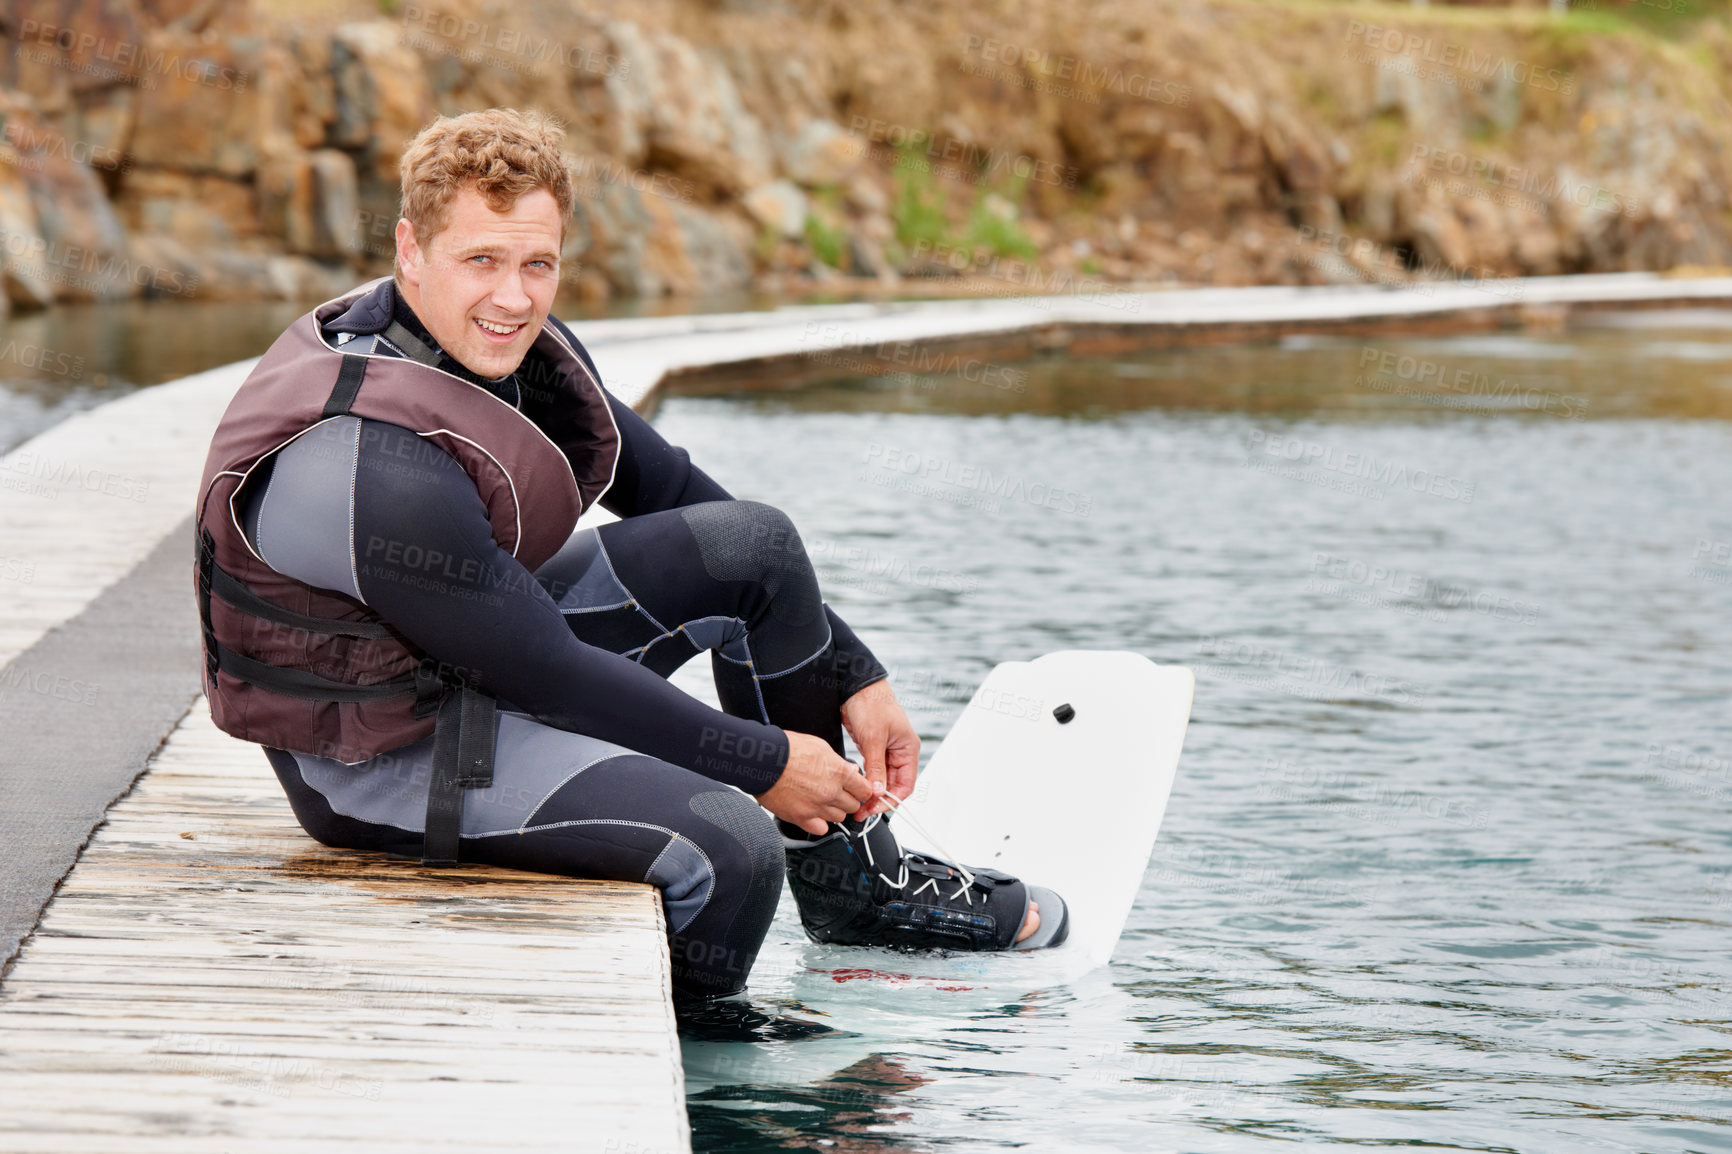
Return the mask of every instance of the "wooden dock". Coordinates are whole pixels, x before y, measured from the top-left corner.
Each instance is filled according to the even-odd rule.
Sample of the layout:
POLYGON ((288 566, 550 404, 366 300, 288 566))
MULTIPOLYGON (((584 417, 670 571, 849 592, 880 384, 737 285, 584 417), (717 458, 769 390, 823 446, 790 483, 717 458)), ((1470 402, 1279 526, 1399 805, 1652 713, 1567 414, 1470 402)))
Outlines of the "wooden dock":
MULTIPOLYGON (((0 1136, 3 1152, 302 1152, 451 1149, 659 1154, 689 1149, 660 904, 648 886, 587 882, 477 867, 445 871, 319 846, 301 832, 259 750, 214 731, 198 691, 188 515, 210 435, 250 362, 150 388, 69 419, 0 458, 0 962, 0 1136)), ((1445 331, 1558 320, 1574 310, 1732 304, 1732 280, 1623 275, 1435 285, 1427 290, 1254 288, 989 301, 800 307, 757 313, 578 323, 615 395, 646 410, 665 392, 780 387, 819 377, 906 370, 905 352, 923 350, 1007 360, 1034 352, 1096 352, 1318 332, 1445 331)))
POLYGON ((447 870, 319 846, 301 833, 261 752, 215 730, 201 699, 163 748, 138 786, 110 811, 0 989, 0 1148, 11 1153, 303 1154, 307 1151, 683 1151, 689 1149, 660 903, 650 886, 563 879, 476 866, 447 870))

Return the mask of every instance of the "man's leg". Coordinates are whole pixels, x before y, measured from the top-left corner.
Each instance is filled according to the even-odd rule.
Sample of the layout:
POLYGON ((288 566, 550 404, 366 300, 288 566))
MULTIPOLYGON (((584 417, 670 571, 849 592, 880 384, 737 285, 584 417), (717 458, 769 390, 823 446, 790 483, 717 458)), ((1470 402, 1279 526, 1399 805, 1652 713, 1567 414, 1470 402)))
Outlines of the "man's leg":
MULTIPOLYGON (((666 677, 703 649, 711 649, 719 701, 727 712, 824 738, 842 754, 842 684, 814 569, 790 520, 778 510, 756 502, 709 502, 625 520, 579 534, 536 574, 558 603, 578 638, 632 657, 666 677)), ((809 935, 838 943, 928 945, 981 949, 1062 940, 1062 918, 1041 935, 1031 891, 1016 879, 989 870, 965 871, 901 852, 884 816, 836 826, 820 840, 787 822, 778 823, 788 850, 788 876, 809 935), (862 860, 875 861, 873 874, 861 873, 862 860)), ((1063 904, 1050 894, 1047 909, 1063 904)))
POLYGON ((629 656, 666 677, 703 650, 710 650, 718 697, 726 712, 821 737, 842 753, 841 687, 846 680, 835 667, 835 649, 813 567, 789 518, 771 506, 749 501, 720 501, 630 518, 581 533, 537 572, 579 640, 629 656))
MULTIPOLYGON (((465 860, 567 876, 645 882, 660 889, 668 924, 674 991, 687 998, 709 998, 741 990, 775 912, 783 875, 782 844, 773 820, 748 797, 697 774, 608 743, 542 725, 521 713, 500 713, 493 787, 464 793, 460 855, 465 860)), ((305 755, 266 751, 303 828, 325 844, 417 854, 420 846, 432 756, 432 737, 354 766, 305 755)))
MULTIPOLYGON (((647 881, 660 887, 668 917, 676 991, 691 997, 719 996, 741 989, 775 911, 784 869, 783 842, 774 819, 747 797, 700 775, 604 742, 541 725, 519 714, 501 712, 493 788, 464 793, 462 858, 570 876, 647 881)), ((580 534, 536 573, 580 640, 631 656, 666 677, 700 651, 710 648, 720 699, 728 712, 823 737, 841 753, 840 685, 832 660, 834 648, 813 569, 788 518, 769 506, 748 502, 719 502, 625 520, 580 534)), ((416 854, 421 844, 433 738, 355 765, 268 750, 302 827, 325 844, 416 854)))

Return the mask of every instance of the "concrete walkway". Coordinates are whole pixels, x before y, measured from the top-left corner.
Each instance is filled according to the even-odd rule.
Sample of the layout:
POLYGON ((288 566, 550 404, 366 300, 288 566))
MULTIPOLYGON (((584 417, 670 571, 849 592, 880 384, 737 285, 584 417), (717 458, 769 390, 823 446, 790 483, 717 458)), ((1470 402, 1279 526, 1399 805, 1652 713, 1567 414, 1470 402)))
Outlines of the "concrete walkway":
MULTIPOLYGON (((12 962, 0 986, 0 1148, 10 1151, 444 1148, 686 1150, 688 1142, 659 907, 650 889, 483 870, 431 871, 322 849, 300 832, 258 750, 213 731, 198 692, 189 513, 210 434, 251 361, 154 387, 69 419, 0 459, 0 962, 12 962)), ((615 394, 646 411, 667 391, 783 386, 818 377, 917 371, 940 355, 1004 361, 1035 352, 1100 352, 1315 332, 1444 331, 1563 319, 1572 310, 1732 303, 1732 280, 1627 275, 1434 285, 1422 290, 1256 288, 1014 300, 788 308, 771 312, 577 324, 615 394)))

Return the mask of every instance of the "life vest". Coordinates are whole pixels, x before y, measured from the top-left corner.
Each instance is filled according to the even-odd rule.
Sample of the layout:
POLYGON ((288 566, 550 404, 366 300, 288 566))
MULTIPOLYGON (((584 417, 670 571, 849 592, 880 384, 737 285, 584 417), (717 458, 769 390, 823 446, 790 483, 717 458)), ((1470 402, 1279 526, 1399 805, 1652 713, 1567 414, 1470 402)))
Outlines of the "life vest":
POLYGON ((244 381, 216 429, 201 481, 197 511, 197 583, 204 647, 204 686, 217 727, 251 742, 355 764, 432 734, 443 703, 456 702, 462 672, 441 667, 356 598, 278 574, 254 551, 242 524, 243 508, 260 464, 288 444, 331 421, 353 415, 407 428, 454 457, 478 488, 496 541, 532 572, 564 545, 581 513, 610 485, 619 454, 619 434, 600 384, 574 346, 551 322, 544 326, 518 373, 527 382, 521 411, 478 385, 416 359, 345 351, 321 331, 367 294, 389 291, 384 277, 316 308, 290 325, 244 381))

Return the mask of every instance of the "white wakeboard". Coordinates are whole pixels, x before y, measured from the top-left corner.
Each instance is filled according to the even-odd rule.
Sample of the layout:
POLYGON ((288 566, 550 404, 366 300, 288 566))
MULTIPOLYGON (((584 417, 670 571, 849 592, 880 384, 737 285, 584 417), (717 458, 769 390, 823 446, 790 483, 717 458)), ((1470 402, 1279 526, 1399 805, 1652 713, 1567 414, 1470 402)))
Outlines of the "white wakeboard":
POLYGON ((1028 662, 1004 662, 992 670, 932 757, 892 822, 901 844, 972 866, 988 866, 1057 892, 1067 902, 1071 923, 1066 942, 1046 949, 979 953, 917 952, 817 944, 805 939, 788 893, 750 979, 751 995, 855 1033, 834 1043, 808 1041, 743 1056, 735 1047, 686 1046, 687 1079, 780 1081, 811 1068, 854 1060, 865 1038, 903 1035, 1001 1002, 1008 992, 1037 990, 1074 981, 1110 960, 1139 891, 1172 787, 1190 711, 1195 676, 1184 667, 1158 665, 1138 654, 1119 651, 1059 651, 1028 662))
POLYGON ((1068 905, 1071 925, 1066 943, 1048 950, 1019 952, 1030 958, 1065 956, 1064 970, 1077 974, 1107 963, 1123 930, 1143 878, 1175 777, 1192 701, 1194 675, 1184 667, 1157 665, 1139 654, 1119 651, 1059 651, 1028 662, 1003 662, 991 672, 931 759, 894 822, 903 845, 928 850, 966 865, 990 867, 1058 892, 1068 905))
POLYGON ((789 942, 802 947, 807 969, 880 968, 891 974, 1040 986, 1063 981, 1107 963, 1120 937, 1146 870, 1177 769, 1192 698, 1194 675, 1184 667, 1159 665, 1138 654, 1121 651, 1059 651, 1028 662, 1002 662, 989 674, 932 757, 892 822, 901 844, 968 865, 994 868, 1059 893, 1068 905, 1071 924, 1065 943, 1043 950, 928 955, 789 942))

